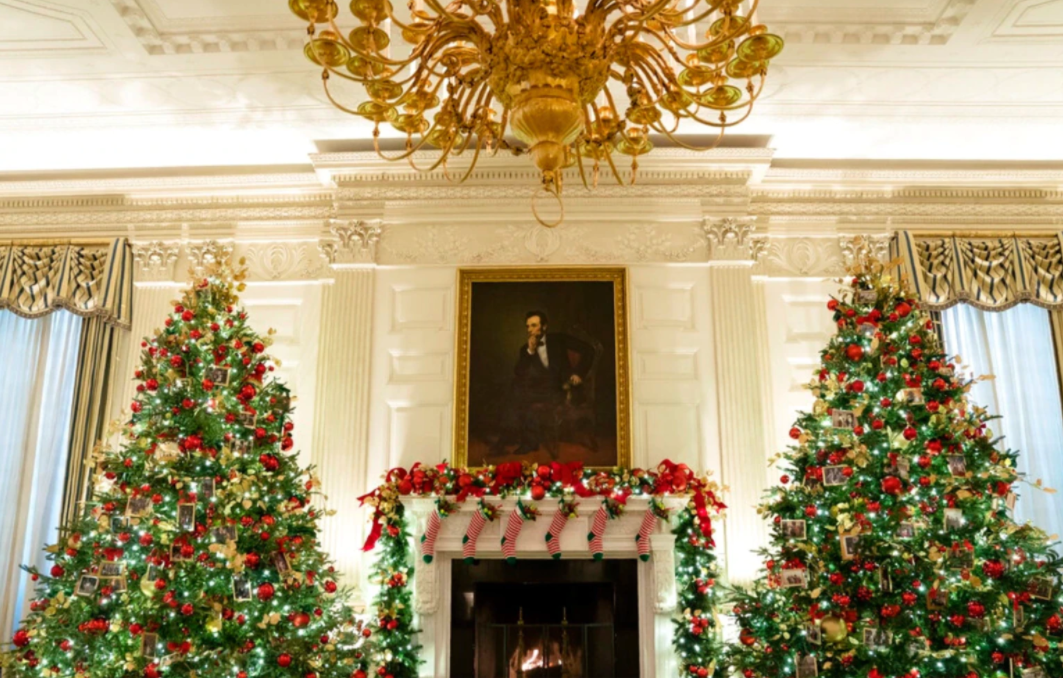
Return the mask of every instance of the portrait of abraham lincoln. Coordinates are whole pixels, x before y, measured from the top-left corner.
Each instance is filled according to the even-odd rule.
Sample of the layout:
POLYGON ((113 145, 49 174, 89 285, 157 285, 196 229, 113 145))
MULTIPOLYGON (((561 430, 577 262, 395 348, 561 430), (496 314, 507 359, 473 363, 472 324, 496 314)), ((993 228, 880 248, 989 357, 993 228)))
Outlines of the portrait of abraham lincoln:
POLYGON ((629 460, 625 271, 611 269, 469 269, 460 271, 458 386, 456 399, 455 464, 479 466, 515 461, 540 463, 582 461, 586 466, 611 467, 629 460))

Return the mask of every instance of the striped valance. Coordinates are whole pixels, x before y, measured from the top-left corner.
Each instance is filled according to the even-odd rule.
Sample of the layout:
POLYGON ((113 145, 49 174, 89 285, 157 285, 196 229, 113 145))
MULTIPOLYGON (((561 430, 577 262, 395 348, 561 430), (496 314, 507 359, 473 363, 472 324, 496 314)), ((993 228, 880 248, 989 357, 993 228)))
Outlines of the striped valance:
POLYGON ((105 246, 0 244, 0 310, 9 310, 23 317, 37 318, 62 308, 84 317, 100 317, 109 323, 128 329, 131 322, 132 276, 132 260, 127 240, 122 237, 105 246))
POLYGON ((894 257, 900 259, 901 272, 925 307, 931 310, 940 310, 963 302, 984 310, 1002 310, 1023 302, 1031 303, 1047 308, 1063 309, 1063 233, 1047 234, 1043 237, 922 237, 909 231, 900 231, 891 246, 894 257))

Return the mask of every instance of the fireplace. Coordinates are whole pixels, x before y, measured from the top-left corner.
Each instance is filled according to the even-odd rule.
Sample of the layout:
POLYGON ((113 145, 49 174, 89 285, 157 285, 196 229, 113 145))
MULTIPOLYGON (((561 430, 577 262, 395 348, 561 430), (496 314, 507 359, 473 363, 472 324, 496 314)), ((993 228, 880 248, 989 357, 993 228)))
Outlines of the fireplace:
MULTIPOLYGON (((412 581, 417 643, 423 660, 417 678, 504 678, 524 670, 526 678, 537 675, 667 678, 678 674, 677 658, 671 647, 676 606, 674 540, 671 526, 662 521, 650 536, 651 554, 650 562, 639 562, 635 537, 649 503, 645 498, 629 497, 626 512, 608 524, 603 540, 605 559, 597 562, 591 560, 586 539, 595 507, 593 499, 584 501, 579 515, 569 521, 560 535, 561 560, 550 559, 544 537, 558 506, 554 501, 539 503, 540 519, 525 524, 517 540, 517 565, 505 564, 501 550, 502 527, 518 502, 513 496, 499 501, 501 518, 485 525, 477 542, 477 563, 468 566, 462 562, 464 537, 478 504, 465 501, 440 525, 434 558, 430 564, 417 560, 412 581), (524 655, 518 659, 520 647, 522 626, 524 655)), ((412 518, 411 548, 418 553, 429 515, 437 509, 434 499, 414 498, 406 506, 412 518)), ((673 510, 685 504, 684 498, 665 498, 665 505, 673 510)))
POLYGON ((471 565, 458 561, 452 563, 451 584, 450 675, 480 678, 635 678, 639 673, 639 618, 637 561, 631 559, 601 560, 565 560, 525 559, 513 566, 499 560, 483 560, 471 565))

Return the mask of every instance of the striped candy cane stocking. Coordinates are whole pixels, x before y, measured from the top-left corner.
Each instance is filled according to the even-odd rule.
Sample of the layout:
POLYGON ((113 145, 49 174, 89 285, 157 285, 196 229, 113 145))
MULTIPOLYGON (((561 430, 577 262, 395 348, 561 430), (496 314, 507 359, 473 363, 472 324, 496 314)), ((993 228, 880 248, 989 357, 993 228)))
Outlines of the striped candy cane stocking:
POLYGON ((519 506, 509 516, 506 529, 504 535, 501 539, 501 543, 502 551, 507 563, 512 565, 517 563, 516 552, 516 542, 525 521, 524 516, 519 506))
POLYGON ((658 518, 652 506, 647 509, 642 521, 639 531, 636 537, 638 557, 644 562, 649 560, 650 556, 650 537, 656 526, 658 518))
POLYGON ((435 544, 441 524, 441 519, 438 510, 433 510, 428 519, 425 533, 421 538, 421 545, 422 557, 425 563, 431 563, 434 558, 435 552, 435 544))
POLYGON ((560 534, 566 525, 568 520, 568 514, 562 506, 554 515, 546 535, 546 542, 549 553, 553 559, 560 559, 561 556, 559 538, 560 534))
POLYGON ((498 506, 493 506, 481 500, 478 509, 473 515, 463 540, 463 556, 466 563, 471 564, 474 562, 476 554, 476 542, 485 524, 489 521, 494 521, 497 515, 498 506))
POLYGON ((587 538, 589 543, 590 551, 594 560, 600 560, 604 557, 603 550, 603 536, 608 518, 608 512, 603 502, 592 519, 591 530, 588 534, 587 538))

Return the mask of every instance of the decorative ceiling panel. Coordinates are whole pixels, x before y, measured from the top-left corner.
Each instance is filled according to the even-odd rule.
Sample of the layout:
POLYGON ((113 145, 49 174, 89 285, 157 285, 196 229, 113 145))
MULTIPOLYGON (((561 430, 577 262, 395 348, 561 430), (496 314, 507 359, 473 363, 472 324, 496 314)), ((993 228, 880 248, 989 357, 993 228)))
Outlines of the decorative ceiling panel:
POLYGON ((1018 41, 1059 41, 1063 36, 1063 0, 1019 0, 1004 14, 1003 18, 992 33, 991 40, 1018 41))
POLYGON ((113 6, 136 36, 149 54, 153 55, 259 51, 297 49, 303 45, 302 33, 283 2, 266 0, 228 0, 224 3, 212 0, 110 0, 113 6))
POLYGON ((106 45, 95 27, 80 14, 57 5, 37 0, 0 0, 0 58, 44 56, 68 56, 106 52, 106 45))

